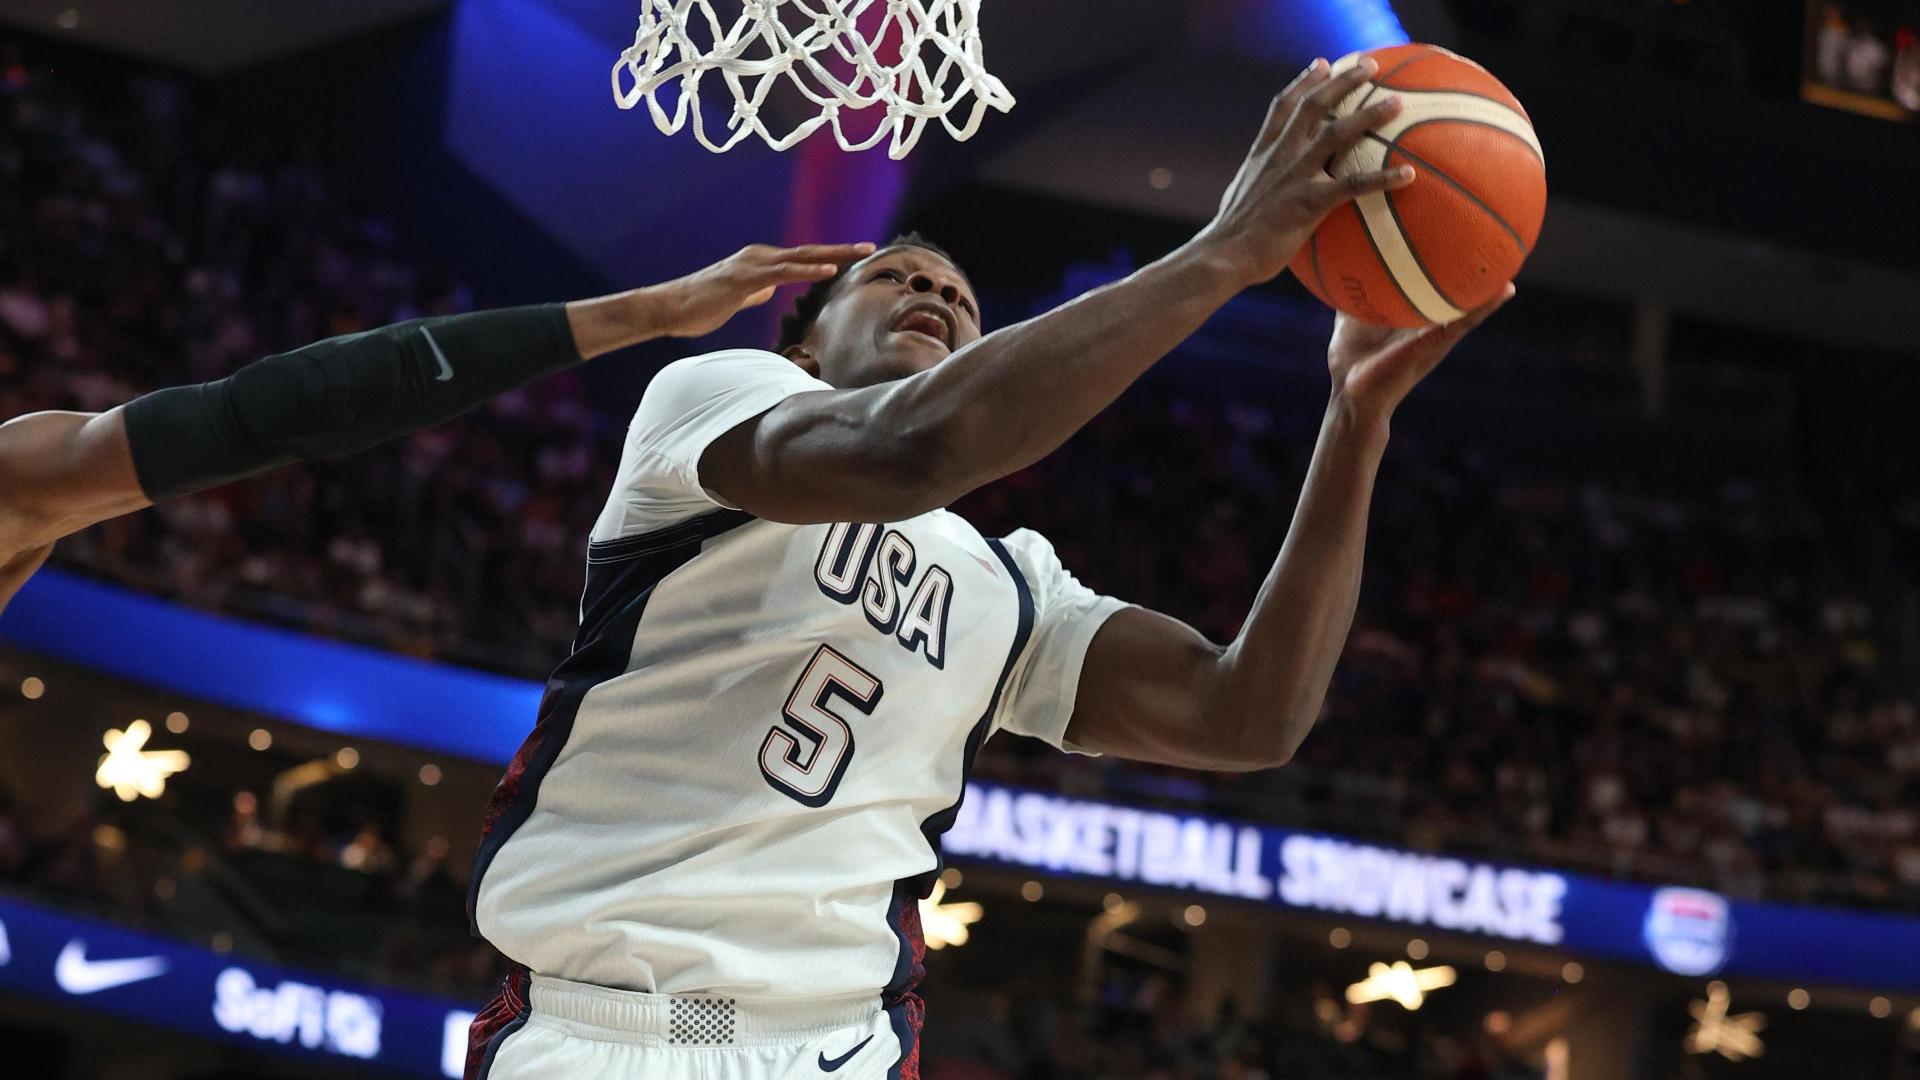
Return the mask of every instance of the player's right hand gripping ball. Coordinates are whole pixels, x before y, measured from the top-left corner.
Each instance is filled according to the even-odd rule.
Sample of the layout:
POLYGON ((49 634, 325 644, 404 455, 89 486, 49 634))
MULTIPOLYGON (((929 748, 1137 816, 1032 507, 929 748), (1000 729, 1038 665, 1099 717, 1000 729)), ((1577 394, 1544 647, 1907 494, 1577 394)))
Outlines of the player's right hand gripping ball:
POLYGON ((1415 183, 1400 190, 1365 195, 1332 211, 1289 268, 1325 303, 1365 321, 1402 328, 1450 322, 1499 296, 1533 248, 1543 221, 1547 193, 1543 152, 1528 115, 1510 90, 1478 64, 1436 46, 1413 44, 1348 55, 1333 66, 1337 73, 1369 55, 1379 63, 1379 75, 1339 103, 1334 118, 1350 114, 1388 91, 1401 95, 1402 112, 1328 166, 1333 176, 1410 164, 1416 171, 1415 183))

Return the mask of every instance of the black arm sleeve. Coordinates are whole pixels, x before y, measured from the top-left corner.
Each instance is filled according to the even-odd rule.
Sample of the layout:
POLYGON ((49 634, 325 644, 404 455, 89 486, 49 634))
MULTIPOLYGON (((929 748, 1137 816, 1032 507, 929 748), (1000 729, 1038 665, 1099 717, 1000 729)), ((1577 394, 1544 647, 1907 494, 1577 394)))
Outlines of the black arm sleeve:
POLYGON ((224 380, 158 391, 130 402, 124 411, 136 474, 144 492, 154 503, 263 472, 286 463, 339 457, 459 416, 495 396, 551 372, 581 363, 562 304, 553 304, 415 320, 367 332, 328 339, 254 362, 224 380))

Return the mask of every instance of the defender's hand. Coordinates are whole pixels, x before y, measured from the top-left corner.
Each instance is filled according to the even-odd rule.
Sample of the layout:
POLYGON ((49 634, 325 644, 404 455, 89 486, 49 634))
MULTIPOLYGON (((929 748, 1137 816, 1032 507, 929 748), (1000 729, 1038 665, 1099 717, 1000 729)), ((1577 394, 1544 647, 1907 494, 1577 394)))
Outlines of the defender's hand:
POLYGON ((1397 329, 1367 323, 1339 313, 1329 348, 1329 365, 1335 397, 1357 414, 1372 419, 1386 419, 1419 381, 1436 368, 1449 352, 1466 335, 1492 315, 1516 293, 1510 283, 1501 296, 1449 324, 1413 329, 1397 329))
POLYGON ((1369 58, 1334 77, 1327 62, 1318 59, 1273 101, 1261 133, 1225 194, 1219 212, 1200 237, 1230 259, 1248 286, 1278 277, 1329 212, 1359 195, 1403 187, 1413 181, 1413 169, 1405 166, 1335 178, 1326 171, 1328 163, 1366 137, 1366 133, 1397 114, 1402 104, 1390 94, 1345 118, 1329 122, 1331 110, 1378 71, 1378 64, 1369 58))
POLYGON ((768 302, 780 286, 822 281, 833 277, 846 265, 874 252, 873 243, 779 247, 752 245, 705 269, 646 289, 655 336, 696 337, 713 332, 743 310, 768 302))

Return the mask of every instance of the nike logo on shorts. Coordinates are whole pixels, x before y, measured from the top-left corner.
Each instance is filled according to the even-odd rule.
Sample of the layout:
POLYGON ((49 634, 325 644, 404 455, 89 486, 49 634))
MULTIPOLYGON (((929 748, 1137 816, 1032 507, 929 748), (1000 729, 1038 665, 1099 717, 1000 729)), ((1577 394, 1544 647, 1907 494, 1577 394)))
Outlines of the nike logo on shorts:
POLYGON ((832 1059, 827 1058, 824 1052, 820 1053, 818 1065, 823 1072, 835 1072, 844 1065, 870 1042, 874 1036, 870 1035, 852 1049, 841 1055, 832 1059))
POLYGON ((454 375, 453 368, 442 350, 427 328, 423 326, 421 330, 423 336, 429 345, 438 364, 439 372, 436 376, 436 381, 450 381, 454 375))

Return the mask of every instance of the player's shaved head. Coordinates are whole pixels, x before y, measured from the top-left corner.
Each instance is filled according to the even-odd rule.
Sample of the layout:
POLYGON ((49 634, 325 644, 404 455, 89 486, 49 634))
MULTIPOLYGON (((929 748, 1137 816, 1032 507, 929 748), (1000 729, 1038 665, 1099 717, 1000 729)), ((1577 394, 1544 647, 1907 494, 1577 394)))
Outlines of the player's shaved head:
POLYGON ((853 388, 910 376, 981 336, 978 306, 969 281, 948 251, 914 232, 900 235, 868 257, 846 267, 837 276, 810 286, 783 320, 776 350, 836 387, 853 388), (901 332, 900 322, 917 314, 936 316, 946 327, 924 326, 931 334, 901 332))

